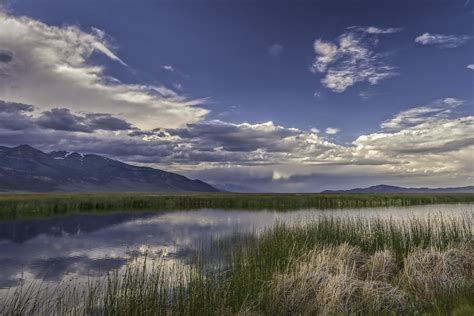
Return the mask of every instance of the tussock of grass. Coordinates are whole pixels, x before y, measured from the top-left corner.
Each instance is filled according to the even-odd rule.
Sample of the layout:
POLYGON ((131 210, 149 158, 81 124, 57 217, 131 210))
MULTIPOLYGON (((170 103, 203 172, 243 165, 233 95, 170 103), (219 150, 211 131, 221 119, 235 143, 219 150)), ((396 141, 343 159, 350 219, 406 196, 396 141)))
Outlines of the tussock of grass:
POLYGON ((358 270, 359 275, 367 279, 387 282, 393 279, 398 272, 399 268, 394 258, 389 250, 384 250, 382 251, 378 251, 371 256, 369 258, 358 270))
POLYGON ((271 282, 271 292, 276 304, 273 312, 277 314, 296 314, 305 315, 324 314, 336 314, 368 313, 386 311, 401 311, 405 310, 407 303, 406 295, 394 285, 381 281, 360 278, 360 270, 370 258, 356 247, 343 244, 336 247, 329 247, 313 251, 308 258, 304 258, 302 262, 298 262, 295 268, 291 267, 288 272, 276 274, 271 282))
POLYGON ((474 281, 473 277, 474 259, 471 252, 457 248, 452 248, 442 251, 432 248, 412 251, 405 259, 402 280, 405 285, 418 296, 427 299, 433 299, 439 297, 443 297, 447 299, 455 297, 461 293, 474 293, 474 281))

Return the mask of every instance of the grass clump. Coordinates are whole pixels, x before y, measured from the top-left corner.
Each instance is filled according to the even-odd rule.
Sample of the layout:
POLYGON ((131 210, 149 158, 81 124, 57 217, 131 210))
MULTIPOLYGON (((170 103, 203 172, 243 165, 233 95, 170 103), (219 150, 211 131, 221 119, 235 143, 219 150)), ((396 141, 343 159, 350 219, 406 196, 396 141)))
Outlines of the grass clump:
POLYGON ((300 315, 329 314, 348 314, 386 312, 401 312, 406 309, 407 301, 406 294, 392 284, 367 277, 361 277, 361 269, 370 258, 357 247, 342 244, 336 247, 329 247, 312 251, 309 256, 296 264, 296 268, 292 267, 284 273, 276 273, 270 284, 270 290, 275 303, 274 314, 296 314, 300 315))
POLYGON ((358 271, 361 276, 365 278, 374 280, 387 282, 393 279, 398 272, 399 268, 392 254, 389 250, 384 250, 382 251, 378 251, 368 258, 368 260, 362 265, 358 271))
POLYGON ((412 251, 405 259, 402 280, 407 288, 418 296, 428 300, 440 297, 447 299, 455 298, 460 293, 474 293, 473 271, 474 267, 474 260, 473 253, 464 249, 452 248, 442 251, 432 248, 412 251))

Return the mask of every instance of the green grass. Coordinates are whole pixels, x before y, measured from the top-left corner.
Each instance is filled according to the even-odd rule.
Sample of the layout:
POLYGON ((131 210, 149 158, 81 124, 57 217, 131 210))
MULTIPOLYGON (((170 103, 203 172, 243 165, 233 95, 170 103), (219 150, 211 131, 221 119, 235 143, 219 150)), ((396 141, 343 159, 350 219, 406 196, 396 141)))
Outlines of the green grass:
POLYGON ((328 313, 333 314, 386 314, 400 312, 410 314, 463 314, 472 311, 474 283, 472 272, 474 268, 473 222, 472 212, 459 219, 438 214, 428 219, 411 218, 402 222, 386 219, 333 218, 328 217, 300 226, 277 225, 259 234, 236 235, 222 239, 216 239, 212 246, 215 251, 224 251, 225 259, 221 262, 210 261, 198 256, 190 267, 176 266, 166 267, 164 261, 147 259, 130 263, 124 273, 112 272, 99 281, 88 284, 83 288, 60 285, 46 301, 39 290, 18 291, 9 298, 0 314, 11 315, 33 314, 90 315, 213 315, 236 314, 271 315, 328 313), (376 256, 389 258, 383 267, 390 267, 393 271, 383 280, 361 273, 376 256), (322 280, 318 286, 314 286, 316 278, 322 280), (393 304, 394 297, 398 299, 396 310, 393 304))
POLYGON ((202 193, 188 194, 68 194, 0 194, 0 220, 33 217, 44 217, 61 215, 80 212, 99 213, 113 211, 154 210, 152 211, 208 208, 231 209, 266 209, 285 210, 307 208, 336 208, 421 205, 430 204, 465 203, 474 202, 474 194, 252 194, 220 193, 208 194, 202 193))

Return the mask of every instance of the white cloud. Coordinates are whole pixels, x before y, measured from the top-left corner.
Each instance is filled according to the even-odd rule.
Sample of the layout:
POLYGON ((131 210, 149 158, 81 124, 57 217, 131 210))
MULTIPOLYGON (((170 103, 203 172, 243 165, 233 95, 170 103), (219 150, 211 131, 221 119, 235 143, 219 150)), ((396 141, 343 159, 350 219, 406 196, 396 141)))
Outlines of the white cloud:
POLYGON ((183 90, 183 85, 180 83, 174 83, 173 86, 176 90, 181 91, 183 90))
POLYGON ((474 176, 474 170, 470 161, 474 154, 474 116, 456 117, 452 110, 464 102, 454 98, 446 98, 425 106, 415 107, 399 113, 391 119, 381 123, 382 130, 375 133, 360 136, 354 141, 350 156, 354 159, 377 160, 387 162, 381 170, 387 174, 410 175, 420 176, 427 175, 437 175, 446 179, 454 177, 467 179, 474 176))
POLYGON ((275 170, 274 170, 272 174, 272 180, 277 180, 288 179, 290 176, 283 173, 279 171, 275 170))
POLYGON ((360 93, 359 91, 359 97, 364 100, 366 100, 370 99, 373 95, 370 93, 365 91, 361 91, 360 93))
POLYGON ((325 133, 329 135, 334 135, 340 132, 340 129, 331 127, 327 127, 329 128, 326 128, 325 133))
POLYGON ((391 34, 399 31, 400 29, 391 28, 389 29, 381 29, 374 27, 350 27, 347 32, 339 36, 336 43, 328 42, 318 39, 314 43, 314 49, 316 57, 312 65, 311 70, 316 73, 323 73, 324 77, 321 81, 324 86, 336 92, 343 92, 349 87, 360 82, 367 82, 372 85, 376 85, 381 81, 396 74, 393 67, 386 62, 383 55, 375 52, 373 47, 377 44, 376 36, 379 34, 391 34))
POLYGON ((166 70, 172 72, 176 71, 175 70, 175 68, 171 65, 162 65, 161 67, 166 70))
POLYGON ((379 159, 392 162, 386 165, 385 172, 389 173, 422 175, 428 173, 445 174, 446 177, 454 176, 461 177, 473 176, 473 171, 470 160, 474 153, 474 116, 456 118, 428 118, 424 121, 420 121, 415 125, 391 132, 381 132, 361 136, 353 142, 356 149, 353 155, 367 159, 379 159))
POLYGON ((268 53, 272 56, 276 57, 280 56, 283 52, 283 46, 280 44, 276 43, 268 47, 268 53))
POLYGON ((474 64, 471 64, 467 65, 467 68, 473 70, 474 70, 474 64))
POLYGON ((393 34, 402 31, 402 28, 380 28, 372 26, 367 27, 357 26, 349 27, 349 29, 351 29, 365 32, 369 34, 393 34))
POLYGON ((455 48, 464 44, 471 39, 471 36, 463 35, 449 35, 437 34, 425 33, 415 38, 415 42, 424 45, 430 45, 435 46, 441 48, 455 48))
POLYGON ((27 17, 16 17, 0 11, 0 46, 4 52, 9 52, 8 57, 3 53, 3 59, 8 61, 0 62, 0 95, 6 100, 36 105, 39 109, 44 110, 59 107, 67 107, 75 111, 96 112, 105 112, 128 120, 138 127, 150 129, 157 127, 175 127, 198 121, 207 114, 208 110, 198 107, 204 100, 189 100, 166 87, 143 84, 123 83, 115 78, 106 75, 104 66, 91 63, 89 59, 93 53, 101 53, 113 61, 125 65, 107 42, 102 31, 93 28, 92 33, 87 33, 74 26, 58 27, 50 26, 27 17))
POLYGON ((314 92, 313 95, 313 97, 317 98, 321 98, 322 96, 323 95, 319 92, 314 92))
POLYGON ((464 103, 463 101, 453 98, 444 98, 446 99, 438 100, 429 105, 411 108, 399 113, 389 120, 386 121, 381 124, 381 128, 386 129, 399 130, 408 127, 416 125, 422 122, 437 120, 441 118, 444 118, 449 116, 454 108, 464 103))

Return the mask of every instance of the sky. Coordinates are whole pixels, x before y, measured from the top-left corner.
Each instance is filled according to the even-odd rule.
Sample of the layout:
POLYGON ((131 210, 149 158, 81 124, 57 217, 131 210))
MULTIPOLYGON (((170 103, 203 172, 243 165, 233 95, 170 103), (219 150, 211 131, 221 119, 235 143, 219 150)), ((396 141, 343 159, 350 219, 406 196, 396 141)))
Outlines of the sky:
POLYGON ((28 144, 45 151, 65 150, 99 154, 129 163, 163 169, 206 181, 223 189, 241 191, 306 192, 367 186, 381 183, 417 187, 439 187, 472 185, 474 181, 474 76, 474 0, 454 0, 383 1, 377 0, 268 1, 264 0, 144 0, 140 1, 110 0, 0 0, 0 144, 7 146, 28 144))

